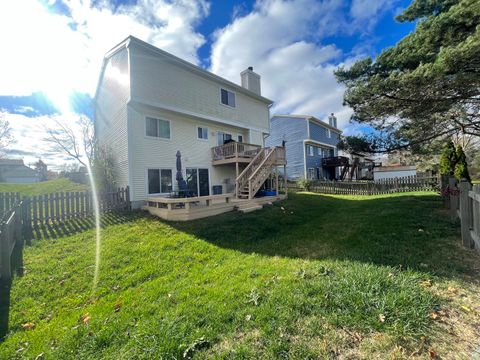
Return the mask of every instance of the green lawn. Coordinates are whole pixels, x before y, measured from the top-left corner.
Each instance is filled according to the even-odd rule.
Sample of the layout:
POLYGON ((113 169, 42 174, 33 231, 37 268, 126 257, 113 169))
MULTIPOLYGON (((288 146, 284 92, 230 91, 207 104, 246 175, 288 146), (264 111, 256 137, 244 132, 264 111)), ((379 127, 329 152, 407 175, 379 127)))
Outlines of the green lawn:
POLYGON ((430 192, 387 196, 360 197, 295 194, 288 200, 249 214, 232 213, 187 223, 170 223, 139 213, 125 217, 107 217, 102 234, 100 280, 96 290, 92 290, 95 253, 93 232, 89 230, 68 236, 62 234, 90 224, 71 224, 61 229, 45 229, 38 236, 53 235, 50 239, 37 240, 24 251, 24 275, 15 279, 10 294, 9 333, 0 345, 0 359, 31 358, 90 359, 94 358, 121 359, 225 358, 265 359, 278 358, 361 358, 429 358, 437 354, 443 358, 469 358, 480 344, 479 256, 473 251, 463 249, 460 244, 458 225, 449 221, 438 197, 430 192))
POLYGON ((60 179, 51 180, 43 182, 27 184, 0 183, 0 192, 19 192, 23 196, 29 196, 52 193, 56 192, 79 191, 83 191, 88 187, 85 185, 73 182, 68 179, 64 178, 58 178, 60 179))

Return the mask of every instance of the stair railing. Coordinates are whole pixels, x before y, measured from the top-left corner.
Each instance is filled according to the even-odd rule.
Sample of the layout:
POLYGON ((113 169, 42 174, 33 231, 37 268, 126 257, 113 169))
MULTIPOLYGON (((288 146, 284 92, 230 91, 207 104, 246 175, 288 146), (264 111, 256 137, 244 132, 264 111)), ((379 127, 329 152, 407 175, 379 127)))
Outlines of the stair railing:
POLYGON ((248 180, 250 176, 254 173, 257 168, 262 162, 264 160, 267 148, 262 148, 253 159, 247 166, 240 174, 236 179, 236 197, 239 198, 240 189, 244 188, 248 184, 248 180))

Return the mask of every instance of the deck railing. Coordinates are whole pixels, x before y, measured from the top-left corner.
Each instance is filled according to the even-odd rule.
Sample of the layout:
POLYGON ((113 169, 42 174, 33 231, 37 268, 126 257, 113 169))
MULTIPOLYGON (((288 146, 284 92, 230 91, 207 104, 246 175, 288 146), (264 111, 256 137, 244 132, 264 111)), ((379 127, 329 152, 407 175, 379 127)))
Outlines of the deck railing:
POLYGON ((257 155, 261 148, 261 146, 252 144, 237 142, 231 142, 226 144, 225 144, 212 148, 212 160, 216 161, 238 157, 243 158, 253 158, 257 155))

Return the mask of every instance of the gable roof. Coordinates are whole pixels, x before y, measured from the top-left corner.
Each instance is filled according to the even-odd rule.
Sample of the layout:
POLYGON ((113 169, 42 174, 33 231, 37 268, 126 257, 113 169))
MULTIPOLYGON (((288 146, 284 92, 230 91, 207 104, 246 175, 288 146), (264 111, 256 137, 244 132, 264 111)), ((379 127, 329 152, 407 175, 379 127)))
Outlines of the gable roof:
POLYGON ((239 85, 217 75, 189 62, 167 52, 135 37, 130 35, 106 53, 103 62, 99 80, 97 84, 97 89, 95 95, 96 99, 99 84, 103 76, 104 69, 109 58, 122 49, 131 47, 132 45, 136 45, 151 53, 156 56, 162 57, 174 63, 178 66, 190 71, 200 76, 212 81, 223 84, 223 85, 233 89, 236 91, 267 104, 272 105, 273 101, 267 98, 257 94, 239 85))
POLYGON ((343 131, 311 115, 288 114, 276 114, 271 117, 273 118, 277 117, 284 118, 293 118, 304 119, 309 120, 319 125, 329 129, 341 135, 343 131))

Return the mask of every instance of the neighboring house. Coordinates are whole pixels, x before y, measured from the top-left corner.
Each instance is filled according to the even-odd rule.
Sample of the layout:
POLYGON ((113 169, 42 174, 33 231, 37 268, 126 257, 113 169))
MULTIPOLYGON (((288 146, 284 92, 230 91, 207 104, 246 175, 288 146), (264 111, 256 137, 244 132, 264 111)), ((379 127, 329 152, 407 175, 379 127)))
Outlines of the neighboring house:
POLYGON ((339 143, 341 131, 336 126, 336 119, 333 115, 329 117, 329 123, 308 115, 274 115, 270 121, 270 134, 266 139, 266 146, 278 146, 285 142, 285 146, 287 165, 287 177, 292 180, 301 178, 318 179, 327 179, 331 180, 337 178, 336 168, 324 166, 323 159, 338 156, 337 145, 339 143))
MULTIPOLYGON (((235 192, 236 179, 241 172, 263 148, 265 135, 269 133, 269 109, 273 102, 261 95, 260 76, 249 67, 240 74, 242 87, 140 40, 130 36, 107 53, 105 57, 95 97, 95 130, 99 144, 111 152, 115 159, 118 186, 129 186, 131 199, 134 207, 141 206, 145 199, 153 195, 166 196, 179 189, 180 185, 176 180, 176 156, 178 150, 181 154, 182 176, 191 192, 198 196, 235 192)), ((237 187, 237 197, 243 191, 246 183, 242 181, 242 188, 237 187)))
POLYGON ((374 168, 374 172, 373 173, 375 181, 385 179, 389 179, 402 177, 413 176, 417 175, 416 166, 410 166, 394 165, 392 166, 383 166, 374 168))
POLYGON ((25 165, 22 159, 0 159, 0 181, 10 183, 32 183, 39 182, 39 176, 37 172, 33 169, 25 165))
POLYGON ((357 152, 353 152, 349 153, 341 150, 339 155, 347 158, 350 165, 345 175, 345 180, 373 180, 373 173, 375 166, 381 166, 381 163, 375 162, 373 158, 366 154, 357 152))

